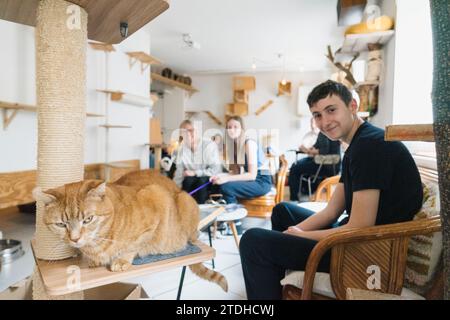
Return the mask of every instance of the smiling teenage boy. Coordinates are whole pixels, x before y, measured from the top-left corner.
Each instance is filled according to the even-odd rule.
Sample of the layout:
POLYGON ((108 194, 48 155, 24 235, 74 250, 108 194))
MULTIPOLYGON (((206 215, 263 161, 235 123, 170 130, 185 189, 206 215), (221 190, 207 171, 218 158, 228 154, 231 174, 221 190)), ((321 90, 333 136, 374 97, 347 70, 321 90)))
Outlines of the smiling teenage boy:
MULTIPOLYGON (((342 175, 333 195, 326 208, 316 213, 300 207, 294 203, 280 203, 272 210, 272 230, 251 229, 244 233, 240 243, 241 260, 248 299, 280 299, 282 288, 279 281, 284 277, 286 270, 304 270, 310 253, 319 240, 335 232, 351 228, 360 228, 411 220, 421 206, 423 196, 420 175, 411 154, 401 142, 384 142, 384 131, 359 118, 357 114, 357 104, 349 90, 341 84, 330 80, 315 87, 309 95, 307 101, 316 124, 322 133, 332 140, 339 140, 349 145, 344 155, 342 166, 342 175), (345 210, 348 217, 337 221, 345 210)), ((330 252, 322 258, 318 268, 318 272, 328 272, 330 265, 330 252)))

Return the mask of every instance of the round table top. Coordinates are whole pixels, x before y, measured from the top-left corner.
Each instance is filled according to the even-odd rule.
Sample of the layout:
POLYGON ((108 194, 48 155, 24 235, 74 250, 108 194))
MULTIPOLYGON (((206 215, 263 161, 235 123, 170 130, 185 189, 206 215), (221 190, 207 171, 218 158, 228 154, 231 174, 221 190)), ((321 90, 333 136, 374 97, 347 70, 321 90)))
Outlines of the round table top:
POLYGON ((225 211, 218 216, 216 220, 219 222, 223 222, 230 221, 238 220, 242 219, 246 217, 248 213, 246 209, 244 208, 238 208, 232 211, 225 211))
MULTIPOLYGON (((226 210, 219 215, 216 219, 216 221, 220 222, 224 222, 238 220, 245 218, 248 214, 247 209, 244 208, 236 205, 236 208, 232 207, 235 205, 229 205, 225 206, 226 210)), ((200 209, 205 209, 209 207, 214 207, 214 205, 199 205, 200 209)))

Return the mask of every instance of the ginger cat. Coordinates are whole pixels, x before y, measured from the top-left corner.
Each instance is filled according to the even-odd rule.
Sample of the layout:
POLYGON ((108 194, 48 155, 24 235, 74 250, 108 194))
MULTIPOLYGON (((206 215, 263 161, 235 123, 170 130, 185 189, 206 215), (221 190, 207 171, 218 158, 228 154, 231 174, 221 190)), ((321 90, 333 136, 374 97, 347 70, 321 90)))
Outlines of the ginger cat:
MULTIPOLYGON (((173 253, 185 247, 188 241, 194 242, 198 237, 199 209, 195 200, 180 188, 170 179, 151 170, 144 170, 128 173, 113 183, 105 183, 100 180, 89 180, 68 184, 58 188, 42 191, 37 187, 34 192, 35 199, 45 203, 44 223, 70 245, 80 250, 89 259, 90 267, 109 265, 111 271, 123 271, 129 268, 134 258, 138 255, 173 253)), ((192 272, 201 278, 217 283, 225 292, 228 288, 226 278, 219 273, 211 270, 199 263, 189 266, 192 272)))

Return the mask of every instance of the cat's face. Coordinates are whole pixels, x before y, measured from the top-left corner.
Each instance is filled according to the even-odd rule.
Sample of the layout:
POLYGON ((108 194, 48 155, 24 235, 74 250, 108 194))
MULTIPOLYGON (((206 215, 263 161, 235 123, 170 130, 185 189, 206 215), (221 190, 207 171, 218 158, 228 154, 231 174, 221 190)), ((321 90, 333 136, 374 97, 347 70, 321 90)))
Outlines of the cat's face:
POLYGON ((93 245, 101 239, 101 235, 105 233, 106 223, 113 213, 113 207, 106 197, 106 185, 100 181, 94 180, 89 180, 70 184, 55 189, 48 190, 44 192, 38 189, 33 192, 36 199, 44 202, 45 206, 44 222, 49 228, 52 231, 61 237, 65 242, 74 247, 79 248, 86 246, 93 245))

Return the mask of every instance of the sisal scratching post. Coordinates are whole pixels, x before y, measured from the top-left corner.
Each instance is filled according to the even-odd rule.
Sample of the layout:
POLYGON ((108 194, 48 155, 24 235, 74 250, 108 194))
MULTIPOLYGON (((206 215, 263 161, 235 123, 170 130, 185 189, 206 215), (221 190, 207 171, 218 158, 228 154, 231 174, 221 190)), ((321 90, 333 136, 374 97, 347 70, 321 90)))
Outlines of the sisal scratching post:
MULTIPOLYGON (((62 0, 41 0, 37 11, 36 36, 36 72, 38 116, 38 142, 37 185, 45 190, 73 182, 83 180, 84 168, 84 132, 86 112, 86 70, 87 14, 84 9, 73 4, 62 0)), ((37 258, 45 260, 58 260, 68 258, 76 254, 74 250, 66 245, 43 224, 44 209, 42 203, 37 203, 37 210, 35 244, 35 253, 37 258)), ((83 299, 82 292, 66 296, 50 297, 46 295, 39 275, 36 270, 33 279, 33 299, 83 299)))

